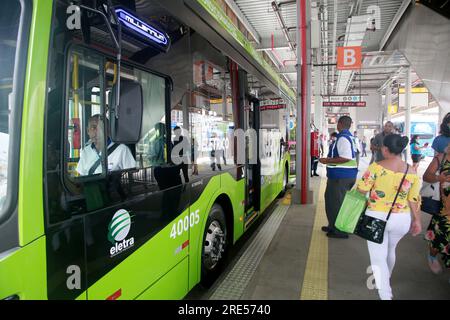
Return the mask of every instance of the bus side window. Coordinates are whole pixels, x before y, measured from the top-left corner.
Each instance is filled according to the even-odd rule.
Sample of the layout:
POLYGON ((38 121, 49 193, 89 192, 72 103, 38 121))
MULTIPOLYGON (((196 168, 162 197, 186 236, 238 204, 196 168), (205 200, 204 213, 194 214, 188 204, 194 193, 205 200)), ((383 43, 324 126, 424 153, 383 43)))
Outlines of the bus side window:
MULTIPOLYGON (((155 176, 155 169, 168 163, 167 159, 168 150, 166 142, 167 134, 166 123, 166 79, 160 76, 132 67, 122 65, 121 72, 121 84, 130 81, 140 83, 142 90, 143 112, 140 140, 135 144, 130 144, 126 145, 134 162, 133 166, 135 170, 129 170, 121 175, 120 180, 121 188, 128 194, 134 195, 159 190, 155 176)), ((108 86, 112 87, 115 81, 115 65, 111 63, 107 65, 106 73, 108 86)), ((108 102, 107 111, 112 101, 111 93, 108 89, 106 93, 108 102)), ((110 159, 108 156, 108 165, 110 159)), ((132 168, 129 164, 128 168, 132 168)))

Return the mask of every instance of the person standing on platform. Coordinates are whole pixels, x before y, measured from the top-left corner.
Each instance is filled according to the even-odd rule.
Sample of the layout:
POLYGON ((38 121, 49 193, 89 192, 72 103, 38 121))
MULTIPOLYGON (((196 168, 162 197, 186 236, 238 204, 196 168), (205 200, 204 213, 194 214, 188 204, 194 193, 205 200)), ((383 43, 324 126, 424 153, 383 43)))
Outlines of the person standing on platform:
POLYGON ((320 134, 319 137, 319 157, 322 157, 324 153, 324 140, 325 138, 323 134, 320 134))
POLYGON ((352 188, 355 183, 358 171, 356 160, 356 151, 354 147, 353 136, 349 130, 352 124, 352 119, 347 116, 341 116, 338 121, 337 128, 339 132, 335 143, 331 147, 327 158, 321 158, 319 161, 323 164, 327 165, 327 185, 325 193, 325 207, 328 220, 328 226, 323 226, 322 231, 327 232, 327 236, 333 238, 348 238, 347 234, 340 231, 335 228, 335 222, 340 208, 346 193, 352 188))
POLYGON ((361 158, 362 157, 367 157, 367 151, 366 153, 367 143, 366 138, 364 135, 361 142, 362 150, 361 158))
POLYGON ((427 148, 428 144, 429 143, 426 143, 422 146, 420 146, 419 141, 419 136, 417 135, 413 135, 413 136, 410 143, 411 156, 413 164, 413 169, 417 171, 419 164, 422 159, 422 153, 421 149, 427 148))
POLYGON ((311 177, 320 175, 317 172, 318 165, 320 156, 319 147, 319 139, 320 139, 317 131, 315 132, 311 132, 311 177))
POLYGON ((433 215, 424 238, 429 241, 429 246, 428 263, 430 268, 433 273, 437 274, 443 272, 439 259, 439 255, 446 269, 450 269, 450 143, 449 143, 443 153, 436 155, 427 169, 423 177, 424 182, 435 183, 439 182, 441 207, 440 213, 433 215))
POLYGON ((357 165, 359 168, 360 153, 360 149, 361 149, 360 145, 360 141, 357 135, 357 131, 354 131, 354 139, 356 154, 356 159, 357 165))
POLYGON ((371 139, 370 140, 370 145, 371 157, 370 164, 374 162, 375 158, 374 144, 374 140, 378 133, 378 132, 379 131, 375 130, 373 131, 373 135, 371 139))
POLYGON ((369 200, 365 215, 385 221, 390 211, 392 214, 387 221, 382 244, 367 241, 371 265, 374 274, 380 300, 391 300, 393 296, 390 279, 395 265, 396 257, 395 251, 400 240, 410 231, 413 236, 418 235, 422 229, 419 206, 420 200, 419 192, 420 188, 420 180, 415 170, 402 160, 401 153, 408 143, 408 138, 397 134, 387 135, 383 142, 382 152, 385 160, 371 164, 357 184, 357 190, 364 195, 369 194, 369 200))
POLYGON ((440 135, 439 135, 433 140, 432 147, 435 151, 435 155, 441 155, 445 153, 445 150, 447 146, 450 142, 450 112, 448 113, 447 113, 442 122, 440 126, 440 135))
POLYGON ((336 141, 338 133, 337 132, 333 132, 332 134, 331 132, 330 138, 328 142, 328 153, 327 157, 331 157, 330 154, 331 154, 331 150, 333 147, 336 141))
POLYGON ((377 162, 384 160, 384 157, 382 152, 383 142, 383 141, 386 136, 394 133, 394 125, 391 121, 387 121, 384 126, 384 127, 383 131, 375 136, 373 141, 372 150, 373 154, 374 152, 374 161, 377 162))

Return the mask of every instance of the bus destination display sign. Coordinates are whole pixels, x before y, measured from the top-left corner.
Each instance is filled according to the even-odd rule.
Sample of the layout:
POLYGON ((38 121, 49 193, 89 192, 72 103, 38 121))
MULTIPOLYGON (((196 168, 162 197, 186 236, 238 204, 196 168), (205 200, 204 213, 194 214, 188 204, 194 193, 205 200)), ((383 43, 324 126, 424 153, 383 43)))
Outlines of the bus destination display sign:
POLYGON ((155 44, 164 49, 167 50, 169 45, 169 37, 165 33, 160 31, 139 19, 137 17, 121 8, 117 8, 115 11, 120 22, 129 30, 145 39, 154 44, 155 44))

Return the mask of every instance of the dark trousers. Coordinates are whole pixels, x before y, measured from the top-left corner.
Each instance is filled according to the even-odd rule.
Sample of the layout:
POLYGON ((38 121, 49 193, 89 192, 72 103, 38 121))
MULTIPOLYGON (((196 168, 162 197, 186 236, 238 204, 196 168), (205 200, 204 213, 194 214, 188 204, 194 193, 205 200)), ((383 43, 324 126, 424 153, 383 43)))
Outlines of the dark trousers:
POLYGON ((325 194, 325 208, 328 221, 328 225, 329 229, 335 232, 341 232, 335 229, 335 222, 346 193, 348 191, 352 188, 356 181, 355 177, 350 179, 328 179, 325 194))
POLYGON ((312 156, 311 159, 311 172, 312 170, 311 174, 313 174, 313 173, 317 174, 317 170, 319 161, 319 158, 314 156, 312 156))

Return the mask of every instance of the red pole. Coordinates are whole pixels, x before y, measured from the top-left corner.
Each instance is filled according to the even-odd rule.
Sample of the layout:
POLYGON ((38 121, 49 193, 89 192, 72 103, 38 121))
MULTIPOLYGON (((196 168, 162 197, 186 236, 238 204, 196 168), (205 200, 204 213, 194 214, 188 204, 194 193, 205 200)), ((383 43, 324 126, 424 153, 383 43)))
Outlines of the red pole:
POLYGON ((307 90, 306 86, 307 68, 306 62, 307 62, 306 33, 306 0, 300 0, 300 13, 301 17, 300 21, 301 39, 301 62, 302 60, 301 69, 301 133, 302 131, 301 144, 302 149, 301 156, 301 204, 307 204, 308 184, 308 176, 307 147, 308 139, 309 135, 308 128, 308 119, 309 115, 306 114, 307 106, 307 90))

